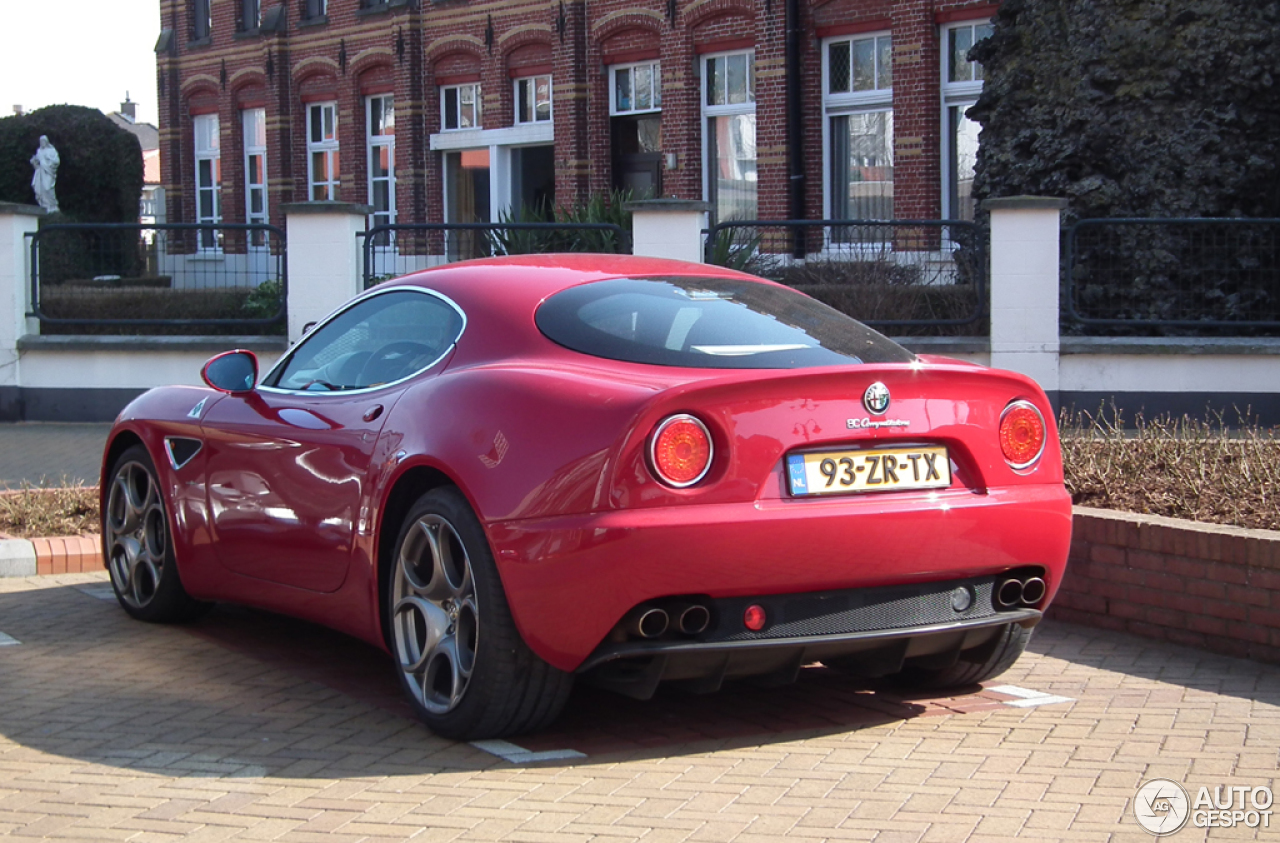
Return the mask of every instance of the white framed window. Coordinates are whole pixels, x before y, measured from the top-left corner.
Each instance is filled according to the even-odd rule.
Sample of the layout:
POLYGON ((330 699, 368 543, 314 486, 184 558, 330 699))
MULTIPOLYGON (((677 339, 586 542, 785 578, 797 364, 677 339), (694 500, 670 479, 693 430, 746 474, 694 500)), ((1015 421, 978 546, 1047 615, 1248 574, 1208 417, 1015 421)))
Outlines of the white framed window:
POLYGON ((466 84, 443 86, 441 90, 441 131, 462 130, 479 128, 481 124, 481 83, 466 83, 466 84))
MULTIPOLYGON (((242 110, 242 120, 245 162, 244 166, 245 182, 246 222, 252 224, 268 224, 265 108, 251 108, 242 110)), ((267 244, 266 231, 250 231, 249 244, 258 248, 267 244)))
POLYGON ((964 114, 977 100, 982 91, 984 76, 982 65, 968 60, 968 53, 976 43, 990 36, 992 27, 989 21, 969 21, 946 26, 941 33, 942 43, 941 81, 943 110, 942 120, 943 208, 947 219, 972 220, 975 215, 975 204, 972 198, 972 186, 976 165, 980 126, 964 114))
POLYGON ((704 148, 704 194, 712 206, 713 223, 736 219, 752 220, 757 218, 758 199, 755 88, 754 50, 702 55, 702 108, 704 148))
MULTIPOLYGON (((392 94, 385 94, 366 97, 366 132, 368 152, 368 204, 374 209, 368 223, 372 226, 392 224, 396 221, 395 195, 396 191, 395 158, 395 115, 394 100, 392 94)), ((390 239, 383 235, 381 239, 385 243, 390 239)))
MULTIPOLYGON (((221 205, 220 131, 218 114, 206 114, 193 117, 194 153, 196 193, 196 223, 204 225, 217 225, 222 222, 221 205)), ((201 229, 199 233, 199 249, 204 250, 215 250, 221 248, 221 230, 201 229)))
POLYGON ((550 74, 515 79, 515 124, 526 124, 551 121, 552 117, 552 78, 550 74))
MULTIPOLYGON (((887 220, 893 218, 894 129, 892 94, 892 40, 887 32, 828 38, 823 43, 823 120, 826 183, 825 212, 829 219, 887 220)), ((833 239, 846 240, 855 233, 844 229, 832 232, 833 239)))
POLYGON ((659 61, 645 62, 610 66, 610 113, 614 116, 660 111, 662 106, 661 65, 659 61))
POLYGON ((309 201, 325 201, 338 199, 339 173, 339 152, 337 102, 311 103, 307 110, 308 195, 309 201))

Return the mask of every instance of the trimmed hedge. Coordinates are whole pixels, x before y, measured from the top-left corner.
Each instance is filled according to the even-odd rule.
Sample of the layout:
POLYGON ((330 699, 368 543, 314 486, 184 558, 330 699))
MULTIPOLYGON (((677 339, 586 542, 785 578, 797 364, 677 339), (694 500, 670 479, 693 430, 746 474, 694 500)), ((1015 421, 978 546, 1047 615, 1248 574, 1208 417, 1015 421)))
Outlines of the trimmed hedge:
MULTIPOLYGON (((268 289, 174 289, 135 286, 99 287, 64 285, 42 289, 40 303, 42 314, 49 317, 74 319, 245 320, 268 318, 278 309, 279 286, 268 289)), ((279 335, 286 333, 283 319, 269 326, 248 326, 241 322, 225 325, 191 325, 169 324, 147 325, 41 324, 42 335, 242 335, 248 333, 279 335)))

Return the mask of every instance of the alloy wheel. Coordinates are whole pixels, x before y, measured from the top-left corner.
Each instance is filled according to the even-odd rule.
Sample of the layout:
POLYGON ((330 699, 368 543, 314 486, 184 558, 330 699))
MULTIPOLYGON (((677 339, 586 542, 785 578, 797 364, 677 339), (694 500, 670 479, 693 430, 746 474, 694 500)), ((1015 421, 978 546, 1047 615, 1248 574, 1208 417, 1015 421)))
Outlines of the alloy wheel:
POLYGON ((106 528, 110 576, 122 600, 135 609, 145 608, 155 596, 160 583, 168 551, 169 538, 164 504, 155 477, 147 466, 137 461, 129 461, 118 467, 112 481, 108 501, 106 528))
POLYGON ((431 513, 422 515, 405 534, 396 561, 393 589, 393 636, 401 670, 416 701, 433 714, 447 714, 461 703, 475 667, 478 638, 478 608, 471 560, 457 531, 447 519, 431 513))

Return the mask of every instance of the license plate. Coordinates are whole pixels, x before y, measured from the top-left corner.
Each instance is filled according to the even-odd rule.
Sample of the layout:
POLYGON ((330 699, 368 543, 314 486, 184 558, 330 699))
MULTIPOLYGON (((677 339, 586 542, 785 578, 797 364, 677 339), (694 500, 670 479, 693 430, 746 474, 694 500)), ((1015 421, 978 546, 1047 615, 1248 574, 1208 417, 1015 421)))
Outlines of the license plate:
POLYGON ((951 485, 950 464, 945 446, 916 446, 899 448, 791 454, 787 457, 790 492, 794 497, 840 493, 943 488, 951 485))

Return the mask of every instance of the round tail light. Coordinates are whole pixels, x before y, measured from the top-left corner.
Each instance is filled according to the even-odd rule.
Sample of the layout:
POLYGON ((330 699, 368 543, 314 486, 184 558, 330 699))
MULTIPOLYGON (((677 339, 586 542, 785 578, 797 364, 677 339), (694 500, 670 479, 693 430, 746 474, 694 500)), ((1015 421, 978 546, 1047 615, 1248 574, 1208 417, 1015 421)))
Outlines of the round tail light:
POLYGON ((688 487, 700 481, 707 473, 711 465, 713 453, 712 441, 707 427, 699 420, 691 415, 681 414, 666 418, 655 429, 650 441, 650 460, 656 476, 667 485, 678 488, 688 487))
POLYGON ((1015 469, 1025 469, 1037 462, 1045 449, 1046 431, 1044 420, 1039 410, 1028 401, 1015 401, 1007 406, 1001 416, 999 430, 999 440, 1004 459, 1015 469))

